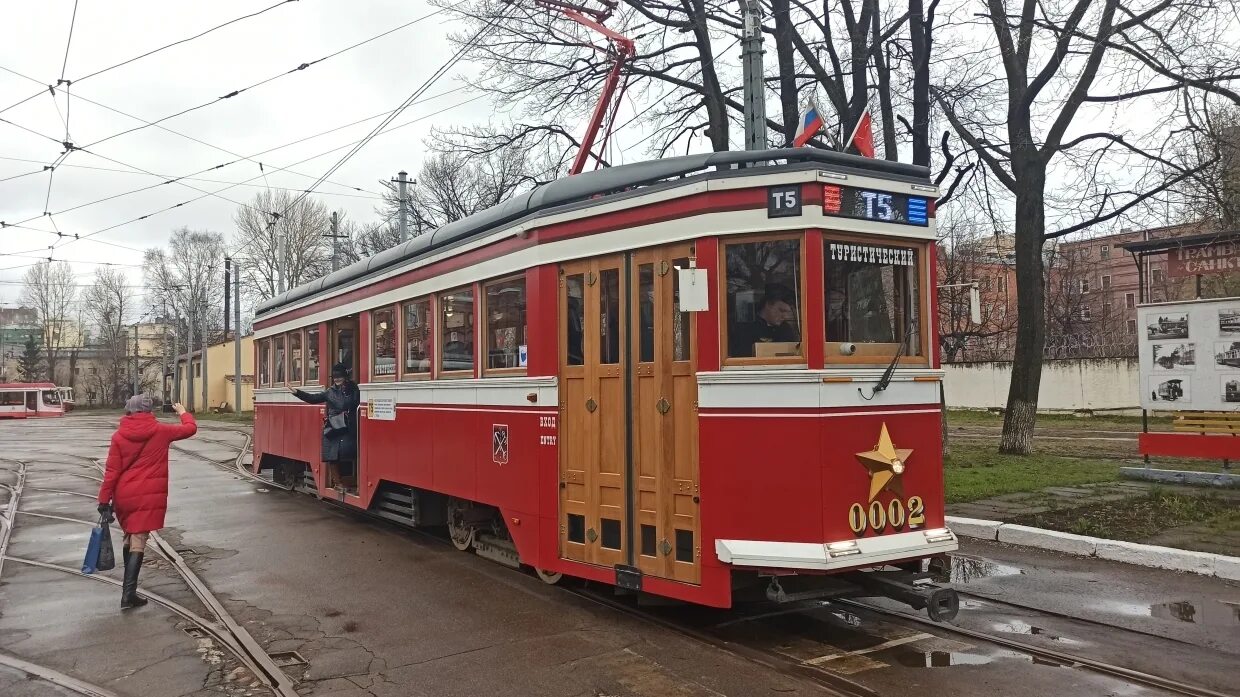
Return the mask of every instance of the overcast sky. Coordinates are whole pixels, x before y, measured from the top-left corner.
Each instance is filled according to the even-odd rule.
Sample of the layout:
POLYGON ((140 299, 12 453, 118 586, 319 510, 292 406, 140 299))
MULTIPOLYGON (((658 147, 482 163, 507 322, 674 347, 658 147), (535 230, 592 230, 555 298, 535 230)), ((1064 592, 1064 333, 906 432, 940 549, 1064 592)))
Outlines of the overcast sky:
MULTIPOLYGON (((143 124, 75 97, 79 96, 150 121, 205 103, 436 11, 423 0, 368 0, 364 3, 323 0, 299 0, 71 86, 72 97, 43 95, 0 114, 1 118, 61 142, 67 116, 70 141, 81 147, 143 124)), ((452 55, 445 35, 456 27, 440 14, 328 60, 160 125, 245 157, 395 108, 452 55)), ((182 176, 239 158, 152 126, 89 147, 94 154, 74 151, 55 172, 49 197, 47 172, 18 177, 55 161, 64 149, 56 142, 0 121, 0 158, 0 167, 0 220, 12 223, 51 212, 25 226, 83 236, 202 195, 199 191, 174 183, 60 214, 81 204, 158 183, 158 177, 89 168, 140 169, 171 177, 182 176)), ((207 4, 129 0, 123 3, 79 2, 64 77, 74 81, 95 71, 274 4, 277 0, 216 0, 207 4)), ((392 179, 401 168, 416 173, 429 127, 488 122, 490 104, 462 90, 459 78, 466 66, 445 77, 394 122, 394 126, 447 109, 443 113, 379 136, 317 189, 325 203, 362 222, 373 220, 380 179, 392 179)), ((74 0, 45 0, 41 2, 4 3, 0 15, 6 36, 0 46, 0 110, 60 79, 74 0)), ((124 268, 135 287, 141 284, 140 249, 163 244, 172 230, 184 226, 232 234, 235 203, 212 197, 92 237, 134 250, 84 240, 56 247, 53 258, 72 262, 81 282, 88 282, 99 262, 136 265, 124 268)), ((226 184, 187 180, 185 184, 243 202, 265 186, 304 189, 342 156, 346 148, 290 168, 306 176, 282 172, 263 174, 256 163, 241 162, 198 176, 222 182, 256 181, 224 191, 226 184)), ((0 230, 0 305, 16 304, 25 268, 57 241, 56 234, 11 228, 0 230)), ((360 139, 381 120, 374 119, 309 141, 256 157, 269 172, 360 139)))

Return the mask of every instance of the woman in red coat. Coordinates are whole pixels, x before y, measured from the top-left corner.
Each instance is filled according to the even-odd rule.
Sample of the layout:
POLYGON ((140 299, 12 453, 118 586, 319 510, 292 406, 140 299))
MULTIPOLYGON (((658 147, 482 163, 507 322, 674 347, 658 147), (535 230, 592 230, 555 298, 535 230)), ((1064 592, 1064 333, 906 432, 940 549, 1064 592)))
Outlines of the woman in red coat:
POLYGON ((194 419, 180 403, 172 405, 182 421, 179 425, 161 424, 152 413, 152 399, 146 395, 135 395, 125 404, 126 414, 112 437, 105 473, 98 497, 100 514, 107 516, 114 511, 125 536, 123 549, 124 569, 121 609, 143 606, 147 601, 135 593, 148 533, 163 528, 167 506, 169 472, 168 467, 169 446, 171 442, 192 437, 198 428, 194 419))

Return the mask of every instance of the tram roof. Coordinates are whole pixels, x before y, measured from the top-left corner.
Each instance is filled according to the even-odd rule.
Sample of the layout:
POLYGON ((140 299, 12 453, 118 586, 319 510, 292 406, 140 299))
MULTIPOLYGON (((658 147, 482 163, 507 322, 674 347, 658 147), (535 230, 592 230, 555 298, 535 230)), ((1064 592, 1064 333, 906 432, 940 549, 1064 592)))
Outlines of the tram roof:
POLYGON ((926 167, 811 148, 796 148, 759 151, 730 151, 674 157, 612 167, 563 178, 535 188, 484 210, 361 260, 332 273, 296 287, 256 306, 256 317, 404 263, 464 242, 506 225, 556 209, 601 205, 636 187, 673 187, 702 179, 736 178, 788 171, 819 169, 825 164, 835 171, 851 171, 868 176, 924 183, 930 175, 926 167))

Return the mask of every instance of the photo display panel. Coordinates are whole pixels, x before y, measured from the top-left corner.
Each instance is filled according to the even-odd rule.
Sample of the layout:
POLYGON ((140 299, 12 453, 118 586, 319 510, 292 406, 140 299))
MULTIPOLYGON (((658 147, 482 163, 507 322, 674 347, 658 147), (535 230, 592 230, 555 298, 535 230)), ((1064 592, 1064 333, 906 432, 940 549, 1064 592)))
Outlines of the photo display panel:
POLYGON ((1240 298, 1143 305, 1138 307, 1138 323, 1141 406, 1146 409, 1232 411, 1240 410, 1240 298))

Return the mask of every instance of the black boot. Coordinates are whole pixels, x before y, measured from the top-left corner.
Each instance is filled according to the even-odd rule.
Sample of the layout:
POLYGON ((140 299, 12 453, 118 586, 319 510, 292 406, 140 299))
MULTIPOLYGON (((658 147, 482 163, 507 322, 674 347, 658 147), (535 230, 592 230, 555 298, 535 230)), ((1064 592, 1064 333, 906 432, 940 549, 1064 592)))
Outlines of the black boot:
POLYGON ((127 567, 129 558, 131 554, 130 549, 128 542, 123 545, 122 551, 123 561, 123 568, 127 567))
POLYGON ((137 585, 144 554, 143 552, 130 552, 125 559, 125 569, 122 590, 121 610, 144 606, 149 601, 137 595, 137 585))

